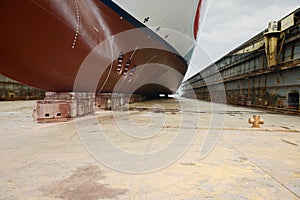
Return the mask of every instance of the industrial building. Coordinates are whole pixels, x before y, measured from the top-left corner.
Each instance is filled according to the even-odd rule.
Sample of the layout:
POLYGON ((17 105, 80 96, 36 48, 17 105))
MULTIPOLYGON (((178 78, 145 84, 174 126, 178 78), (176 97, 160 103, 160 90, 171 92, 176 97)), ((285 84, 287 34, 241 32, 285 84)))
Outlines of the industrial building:
POLYGON ((300 9, 297 10, 280 20, 270 22, 268 28, 264 30, 246 42, 230 52, 183 83, 181 87, 182 96, 189 98, 197 98, 203 100, 212 100, 212 96, 214 96, 224 87, 226 92, 226 97, 225 101, 230 104, 251 105, 266 107, 299 111, 300 70, 300 9))
POLYGON ((0 100, 22 100, 39 99, 43 99, 45 95, 45 92, 39 89, 33 88, 25 85, 13 80, 6 77, 2 75, 0 75, 0 100))

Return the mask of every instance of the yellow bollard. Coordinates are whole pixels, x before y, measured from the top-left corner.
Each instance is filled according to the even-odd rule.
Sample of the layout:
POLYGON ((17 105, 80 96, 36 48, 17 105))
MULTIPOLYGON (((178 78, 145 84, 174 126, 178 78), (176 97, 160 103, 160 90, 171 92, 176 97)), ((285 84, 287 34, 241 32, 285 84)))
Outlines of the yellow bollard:
POLYGON ((260 124, 264 124, 264 120, 260 118, 260 115, 253 115, 253 119, 249 118, 248 121, 249 124, 252 124, 252 128, 260 128, 260 124))

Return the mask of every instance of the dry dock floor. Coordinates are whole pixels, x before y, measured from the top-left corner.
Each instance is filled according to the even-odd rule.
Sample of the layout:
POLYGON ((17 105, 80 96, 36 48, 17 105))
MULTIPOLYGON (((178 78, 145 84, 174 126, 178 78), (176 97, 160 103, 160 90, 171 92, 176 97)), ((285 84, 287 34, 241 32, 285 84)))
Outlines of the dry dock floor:
POLYGON ((270 111, 227 105, 225 110, 224 105, 185 99, 164 99, 132 104, 130 110, 121 112, 101 111, 92 116, 85 116, 72 121, 59 123, 35 123, 32 116, 33 101, 0 102, 0 200, 29 199, 86 199, 145 199, 149 200, 164 199, 176 200, 187 199, 193 200, 202 199, 281 199, 300 199, 300 116, 277 114, 270 111), (259 129, 250 128, 247 120, 254 114, 260 114, 266 123, 259 129), (109 141, 110 147, 104 140, 109 141), (106 137, 99 137, 102 133, 106 137))

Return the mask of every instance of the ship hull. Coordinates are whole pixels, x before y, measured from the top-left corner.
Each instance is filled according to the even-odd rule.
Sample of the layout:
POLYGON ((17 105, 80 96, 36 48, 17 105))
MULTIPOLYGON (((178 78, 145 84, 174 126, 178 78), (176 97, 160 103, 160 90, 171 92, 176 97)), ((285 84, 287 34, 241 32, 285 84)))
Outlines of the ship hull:
POLYGON ((108 1, 101 1, 97 0, 89 1, 70 0, 64 2, 60 1, 32 0, 24 0, 15 4, 8 0, 3 0, 0 4, 1 9, 0 16, 2 20, 0 36, 0 73, 22 83, 49 91, 60 92, 71 91, 120 92, 130 92, 146 94, 173 93, 179 86, 188 67, 185 59, 168 43, 116 5, 108 1))

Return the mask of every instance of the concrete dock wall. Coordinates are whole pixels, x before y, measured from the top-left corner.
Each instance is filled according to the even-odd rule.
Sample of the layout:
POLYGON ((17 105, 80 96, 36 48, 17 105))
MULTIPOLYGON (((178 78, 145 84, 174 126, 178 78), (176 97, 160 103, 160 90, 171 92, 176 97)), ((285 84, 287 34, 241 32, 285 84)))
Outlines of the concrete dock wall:
POLYGON ((28 100, 43 99, 45 95, 45 92, 41 90, 27 86, 18 82, 17 82, 2 75, 0 75, 0 101, 7 100, 28 100))
POLYGON ((226 101, 231 104, 263 106, 265 107, 280 108, 299 111, 300 109, 299 103, 300 79, 300 8, 288 16, 294 17, 293 24, 283 30, 279 29, 274 33, 278 39, 276 53, 276 60, 274 61, 274 54, 270 55, 264 42, 270 33, 270 28, 265 30, 230 52, 226 55, 210 65, 183 83, 180 89, 183 96, 189 98, 197 98, 203 100, 210 100, 216 86, 223 85, 226 92, 226 101), (267 61, 271 56, 273 60, 271 64, 267 61))

